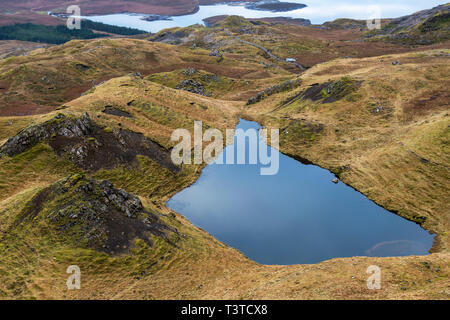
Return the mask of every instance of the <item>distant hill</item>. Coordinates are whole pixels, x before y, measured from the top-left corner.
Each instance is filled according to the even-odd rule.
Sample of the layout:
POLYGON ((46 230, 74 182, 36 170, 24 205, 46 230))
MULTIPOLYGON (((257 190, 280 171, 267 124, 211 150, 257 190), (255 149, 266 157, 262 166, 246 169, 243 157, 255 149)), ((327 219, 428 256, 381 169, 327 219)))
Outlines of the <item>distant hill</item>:
POLYGON ((368 33, 366 37, 372 40, 381 40, 391 42, 396 42, 404 44, 421 44, 421 45, 450 40, 450 2, 433 8, 417 12, 413 14, 393 19, 387 24, 383 26, 381 30, 375 30, 368 33))
MULTIPOLYGON (((263 22, 273 24, 297 25, 300 26, 307 26, 311 25, 311 21, 307 19, 300 18, 280 17, 266 17, 262 18, 246 18, 245 20, 252 22, 253 24, 257 24, 263 22)), ((228 15, 221 15, 217 16, 209 17, 203 20, 207 26, 213 26, 221 22, 229 17, 228 15)))

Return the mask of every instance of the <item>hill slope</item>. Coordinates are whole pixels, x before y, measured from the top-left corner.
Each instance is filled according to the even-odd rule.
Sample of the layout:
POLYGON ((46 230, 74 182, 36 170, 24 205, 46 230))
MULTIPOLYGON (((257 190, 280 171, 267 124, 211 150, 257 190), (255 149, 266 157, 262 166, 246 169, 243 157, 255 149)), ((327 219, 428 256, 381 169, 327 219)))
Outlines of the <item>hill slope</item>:
MULTIPOLYGON (((11 57, 0 61, 0 115, 26 115, 44 113, 54 110, 66 102, 76 98, 106 80, 131 73, 145 75, 152 73, 165 72, 192 67, 235 79, 246 78, 255 80, 289 75, 285 72, 267 70, 257 61, 242 61, 232 58, 219 62, 215 56, 209 56, 209 51, 198 49, 193 50, 140 40, 128 39, 102 39, 94 41, 87 41, 75 40, 63 45, 35 51, 23 57, 11 57), (170 55, 166 55, 168 50, 172 51, 170 55)), ((256 84, 241 88, 241 92, 258 89, 261 85, 256 84)))
POLYGON ((126 39, 74 41, 47 49, 39 49, 26 56, 0 60, 0 268, 0 299, 192 299, 449 299, 448 281, 450 273, 449 201, 450 185, 448 90, 450 79, 449 50, 444 43, 418 49, 380 43, 376 50, 364 53, 372 44, 355 42, 355 30, 333 30, 329 33, 304 27, 279 25, 257 25, 233 18, 226 21, 230 30, 196 27, 163 31, 163 38, 178 37, 182 40, 178 46, 141 40, 126 39), (369 258, 363 257, 336 259, 313 265, 275 266, 260 265, 191 224, 184 216, 165 207, 165 202, 173 195, 197 181, 205 164, 175 166, 167 159, 174 144, 170 138, 174 129, 185 128, 192 133, 194 120, 203 120, 205 128, 233 129, 240 117, 256 120, 267 127, 280 128, 281 151, 301 161, 312 162, 333 172, 342 180, 382 206, 436 234, 432 255, 420 257, 369 258), (305 72, 265 55, 260 48, 235 39, 254 42, 281 57, 309 52, 309 57, 322 53, 305 72), (68 291, 66 268, 77 264, 82 270, 82 290, 68 291), (377 265, 382 269, 382 290, 367 290, 367 267, 377 265), (204 87, 205 92, 191 92, 177 85, 191 80, 204 87), (347 58, 340 56, 350 47, 362 50, 347 58), (283 41, 283 47, 269 40, 283 41), (387 54, 379 55, 387 47, 387 54))
POLYGON ((421 11, 416 13, 391 20, 389 23, 383 26, 382 30, 375 30, 369 33, 367 37, 373 39, 400 43, 405 44, 418 44, 423 45, 438 42, 450 40, 449 34, 450 28, 450 4, 448 3, 430 9, 421 11))
MULTIPOLYGON (((135 159, 119 166, 85 169, 69 151, 58 152, 58 130, 13 156, 5 155, 0 159, 2 181, 9 182, 0 186, 2 191, 1 208, 2 244, 5 253, 2 257, 2 297, 8 298, 231 298, 448 298, 446 287, 448 276, 448 211, 444 200, 448 193, 448 170, 431 162, 446 166, 449 162, 440 144, 445 140, 448 120, 445 116, 445 107, 437 100, 434 108, 409 114, 409 104, 428 95, 430 88, 434 94, 444 94, 445 83, 437 79, 448 79, 447 52, 431 51, 422 53, 388 57, 357 60, 339 60, 316 67, 303 76, 304 84, 298 89, 273 95, 256 104, 245 107, 245 103, 222 101, 183 91, 167 88, 136 76, 128 76, 110 80, 92 92, 69 103, 61 112, 78 120, 86 111, 91 120, 107 134, 119 134, 125 130, 140 132, 163 148, 170 148, 169 137, 173 128, 181 127, 192 128, 192 119, 201 119, 211 126, 222 128, 234 127, 239 113, 255 118, 269 126, 297 126, 302 135, 282 138, 282 150, 299 157, 305 157, 338 173, 344 181, 356 187, 374 200, 438 233, 437 253, 425 257, 336 259, 312 266, 260 266, 209 236, 206 232, 191 225, 184 217, 165 208, 164 203, 170 196, 196 180, 202 168, 185 166, 179 173, 172 172, 147 155, 137 155, 135 159), (114 193, 123 188, 127 199, 135 199, 132 193, 139 196, 142 206, 135 200, 137 209, 153 214, 163 233, 143 233, 134 239, 112 240, 123 253, 103 251, 104 242, 108 247, 108 237, 100 237, 98 241, 89 237, 91 227, 104 232, 116 226, 108 224, 108 217, 101 214, 102 197, 97 198, 97 189, 106 187, 114 193), (360 88, 340 96, 337 102, 321 104, 323 97, 312 103, 302 98, 280 108, 280 103, 302 91, 307 90, 310 84, 338 80, 345 76, 364 82, 360 88), (370 291, 365 288, 366 267, 373 264, 379 265, 385 274, 382 291, 370 291), (83 290, 76 292, 65 290, 66 267, 74 263, 83 269, 83 290), (407 95, 405 89, 418 84, 414 78, 422 69, 440 69, 439 78, 427 79, 431 75, 424 74, 420 90, 413 96, 407 95), (371 79, 393 68, 398 84, 371 79), (84 218, 92 214, 100 216, 103 222, 93 226, 84 218), (308 130, 320 123, 326 128, 314 138, 308 130), (391 59, 399 59, 404 63, 399 67, 392 66, 391 59), (424 163, 406 150, 428 159, 431 163, 424 163), (123 111, 117 115, 103 112, 112 108, 123 111), (397 184, 383 180, 396 175, 397 184), (351 138, 354 133, 363 138, 361 142, 351 138), (386 95, 392 86, 399 92, 386 95), (416 187, 407 180, 421 181, 416 187), (369 103, 374 99, 379 111, 369 103), (338 172, 345 165, 352 169, 338 172), (349 73, 340 71, 344 67, 349 68, 349 73), (345 114, 346 122, 338 121, 345 114), (88 211, 77 212, 85 206, 88 211)), ((54 112, 44 116, 35 116, 29 120, 35 127, 47 123, 61 123, 67 119, 54 112)), ((110 143, 95 131, 88 131, 81 145, 97 142, 110 143)), ((2 127, 6 126, 6 120, 14 122, 24 119, 11 117, 2 121, 2 127)), ((140 226, 127 232, 139 234, 140 226)))

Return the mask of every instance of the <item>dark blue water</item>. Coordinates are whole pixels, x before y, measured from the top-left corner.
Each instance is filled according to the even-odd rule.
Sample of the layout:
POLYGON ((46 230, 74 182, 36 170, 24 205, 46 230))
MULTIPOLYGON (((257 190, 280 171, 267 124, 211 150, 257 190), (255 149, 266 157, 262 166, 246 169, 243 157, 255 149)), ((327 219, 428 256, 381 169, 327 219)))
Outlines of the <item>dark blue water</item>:
MULTIPOLYGON (((251 259, 263 264, 310 264, 337 257, 426 255, 433 244, 433 236, 416 224, 400 217, 378 206, 358 192, 340 182, 336 184, 332 183, 333 174, 316 166, 304 165, 293 159, 280 154, 279 174, 271 176, 260 176, 260 165, 223 165, 213 164, 206 167, 198 181, 193 185, 177 194, 167 203, 168 207, 182 214, 195 224, 230 246, 238 249, 251 259)), ((241 120, 237 128, 259 128, 258 123, 241 120)), ((235 146, 225 148, 225 153, 235 146)))

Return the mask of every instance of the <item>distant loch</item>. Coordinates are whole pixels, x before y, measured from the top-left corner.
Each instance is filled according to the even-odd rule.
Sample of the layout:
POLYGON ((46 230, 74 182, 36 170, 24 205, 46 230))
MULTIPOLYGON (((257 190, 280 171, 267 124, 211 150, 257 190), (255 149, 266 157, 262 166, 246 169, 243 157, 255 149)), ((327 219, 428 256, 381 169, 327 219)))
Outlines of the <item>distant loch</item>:
POLYGON ((267 1, 262 1, 253 3, 249 3, 246 7, 247 9, 264 11, 277 12, 287 12, 296 10, 301 9, 307 7, 307 5, 299 3, 287 2, 282 2, 275 0, 269 0, 267 1))

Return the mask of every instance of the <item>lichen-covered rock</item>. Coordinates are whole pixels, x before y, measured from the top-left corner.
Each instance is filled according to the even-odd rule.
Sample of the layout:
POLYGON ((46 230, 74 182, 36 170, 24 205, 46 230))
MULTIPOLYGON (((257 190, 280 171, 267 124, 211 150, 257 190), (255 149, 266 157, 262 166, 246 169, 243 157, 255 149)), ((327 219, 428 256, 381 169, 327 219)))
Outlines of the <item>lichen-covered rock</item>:
POLYGON ((215 48, 211 50, 209 54, 209 56, 214 56, 220 58, 224 57, 223 56, 223 54, 216 48, 215 48))
POLYGON ((12 157, 21 153, 44 141, 60 156, 66 156, 80 168, 90 171, 95 171, 105 168, 112 168, 118 165, 131 165, 136 163, 138 155, 146 156, 173 172, 181 170, 172 162, 169 151, 143 135, 129 130, 105 130, 92 121, 86 112, 79 118, 59 114, 53 119, 37 125, 26 128, 17 135, 9 139, 0 149, 0 156, 5 155, 12 157))
POLYGON ((137 196, 130 194, 123 190, 114 189, 112 184, 106 180, 99 184, 102 189, 102 194, 105 204, 112 203, 122 212, 128 217, 136 217, 138 212, 142 212, 143 208, 142 204, 140 200, 137 196))
POLYGON ((196 81, 191 79, 186 79, 188 80, 184 80, 177 85, 176 89, 190 92, 201 95, 205 95, 206 91, 206 90, 202 84, 196 81))
POLYGON ((125 252, 134 245, 134 240, 138 238, 143 240, 150 246, 152 245, 151 234, 168 240, 168 233, 177 232, 159 220, 158 214, 146 210, 137 196, 120 189, 116 189, 110 182, 87 179, 81 173, 67 178, 52 185, 39 192, 27 205, 14 225, 16 229, 27 223, 33 223, 41 219, 48 220, 55 229, 78 246, 91 248, 113 254, 125 252))
POLYGON ((84 136, 90 134, 92 130, 93 124, 88 114, 86 113, 79 118, 69 117, 63 114, 58 114, 52 119, 41 124, 29 127, 23 130, 18 134, 7 141, 0 149, 0 157, 5 154, 11 157, 21 153, 27 149, 32 147, 38 143, 55 135, 71 138, 84 136))
POLYGON ((197 70, 194 68, 191 67, 187 68, 187 69, 183 71, 183 74, 188 76, 192 76, 197 73, 197 70))

